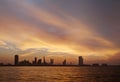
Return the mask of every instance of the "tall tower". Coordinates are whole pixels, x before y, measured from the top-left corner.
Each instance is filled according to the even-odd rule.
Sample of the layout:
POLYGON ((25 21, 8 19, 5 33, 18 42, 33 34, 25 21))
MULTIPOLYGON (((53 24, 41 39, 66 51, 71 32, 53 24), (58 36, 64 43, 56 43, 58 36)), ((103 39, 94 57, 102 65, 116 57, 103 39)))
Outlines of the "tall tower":
POLYGON ((63 65, 66 65, 66 58, 63 62, 63 65))
POLYGON ((54 59, 50 59, 50 65, 53 65, 54 63, 54 59))
POLYGON ((14 65, 18 65, 19 63, 19 56, 17 55, 15 55, 14 61, 14 65))
POLYGON ((38 65, 41 65, 42 63, 42 59, 39 59, 38 61, 38 65))
POLYGON ((79 65, 83 65, 83 58, 84 57, 80 56, 78 58, 79 65))

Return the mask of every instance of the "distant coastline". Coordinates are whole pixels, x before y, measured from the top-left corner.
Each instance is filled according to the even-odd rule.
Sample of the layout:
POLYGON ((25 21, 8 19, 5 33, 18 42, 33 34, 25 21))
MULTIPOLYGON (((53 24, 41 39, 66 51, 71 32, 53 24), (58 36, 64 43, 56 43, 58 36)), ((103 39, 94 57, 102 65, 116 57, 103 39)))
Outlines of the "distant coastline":
POLYGON ((58 67, 56 66, 63 67, 120 67, 120 65, 114 65, 102 66, 98 66, 86 65, 81 66, 77 65, 40 65, 42 66, 36 65, 16 65, 18 66, 14 65, 1 65, 0 67, 8 67, 6 66, 11 67, 26 67, 24 66, 31 67, 48 67, 46 66, 53 67, 58 67))
POLYGON ((41 67, 46 66, 51 66, 56 67, 54 66, 68 67, 66 66, 73 67, 120 67, 120 65, 109 65, 106 63, 99 64, 99 63, 88 64, 84 64, 84 60, 82 56, 78 56, 78 64, 67 64, 67 60, 66 59, 62 60, 64 61, 60 63, 62 64, 54 64, 54 59, 50 59, 50 62, 47 62, 44 55, 43 59, 37 59, 37 58, 36 56, 32 62, 28 61, 30 60, 25 60, 19 61, 19 55, 15 55, 14 58, 14 64, 7 63, 9 64, 0 63, 0 67, 5 66, 15 66, 13 67, 18 66, 37 66, 41 67))

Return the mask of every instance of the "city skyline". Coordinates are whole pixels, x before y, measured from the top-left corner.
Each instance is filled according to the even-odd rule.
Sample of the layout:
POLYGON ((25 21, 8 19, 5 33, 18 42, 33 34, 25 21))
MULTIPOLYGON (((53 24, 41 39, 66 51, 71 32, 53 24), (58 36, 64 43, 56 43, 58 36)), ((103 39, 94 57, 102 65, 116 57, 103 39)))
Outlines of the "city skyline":
POLYGON ((21 60, 19 55, 14 55, 14 61, 13 59, 14 63, 13 64, 9 62, 6 64, 2 62, 0 62, 0 66, 7 66, 5 65, 10 66, 52 66, 61 65, 65 66, 68 65, 66 66, 71 65, 75 65, 84 66, 82 65, 87 66, 90 64, 84 64, 84 60, 82 56, 78 56, 78 58, 77 61, 78 59, 77 64, 72 63, 74 62, 67 61, 67 58, 66 58, 62 61, 60 62, 62 63, 55 63, 55 59, 54 58, 50 58, 49 61, 45 59, 47 58, 44 56, 41 58, 34 57, 34 60, 31 61, 26 59, 26 58, 23 60, 21 60))
POLYGON ((0 66, 88 66, 86 67, 90 66, 88 67, 95 66, 95 67, 98 66, 96 67, 101 66, 120 66, 120 65, 109 65, 106 63, 98 63, 88 64, 84 63, 84 58, 82 56, 78 56, 77 62, 78 60, 77 64, 71 63, 73 62, 68 62, 66 58, 60 63, 55 63, 55 60, 51 58, 50 57, 49 61, 46 61, 46 59, 44 55, 43 58, 39 58, 39 59, 36 57, 33 58, 35 59, 31 61, 24 59, 25 60, 20 60, 20 59, 19 55, 14 55, 14 64, 9 63, 5 64, 2 62, 0 62, 0 66))
POLYGON ((23 60, 26 58, 31 61, 35 57, 41 57, 52 58, 57 60, 57 63, 61 63, 64 59, 68 59, 66 60, 75 64, 79 63, 78 62, 77 59, 80 54, 84 57, 85 63, 91 64, 94 63, 104 63, 118 65, 120 64, 120 27, 119 29, 120 23, 120 18, 119 20, 120 14, 120 1, 118 0, 65 0, 67 1, 59 0, 26 0, 22 1, 18 0, 0 0, 0 62, 8 63, 8 62, 13 64, 13 58, 14 54, 19 54, 21 58, 19 59, 23 60))

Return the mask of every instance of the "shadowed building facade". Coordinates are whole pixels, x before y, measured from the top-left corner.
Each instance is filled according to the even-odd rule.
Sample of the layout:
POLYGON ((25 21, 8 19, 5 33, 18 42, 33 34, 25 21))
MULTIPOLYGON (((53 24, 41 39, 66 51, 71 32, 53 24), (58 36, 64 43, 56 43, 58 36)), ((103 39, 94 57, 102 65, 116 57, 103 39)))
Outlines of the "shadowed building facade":
POLYGON ((63 65, 66 65, 66 58, 63 62, 63 65))
POLYGON ((53 65, 54 63, 54 59, 50 59, 50 63, 48 64, 53 65))
POLYGON ((80 56, 78 58, 78 65, 83 65, 83 58, 84 57, 80 56))
POLYGON ((14 65, 18 65, 19 63, 19 56, 17 55, 15 55, 14 61, 14 65))

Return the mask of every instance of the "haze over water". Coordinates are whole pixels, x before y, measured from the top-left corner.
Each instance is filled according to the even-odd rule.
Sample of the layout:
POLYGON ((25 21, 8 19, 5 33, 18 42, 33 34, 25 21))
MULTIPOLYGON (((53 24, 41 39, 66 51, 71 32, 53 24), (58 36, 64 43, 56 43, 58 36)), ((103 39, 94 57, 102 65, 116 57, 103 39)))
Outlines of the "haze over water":
POLYGON ((58 67, 60 66, 56 67, 45 66, 39 67, 30 67, 24 66, 26 67, 22 66, 24 67, 0 67, 0 82, 120 82, 120 77, 119 79, 120 75, 120 67, 58 67))

